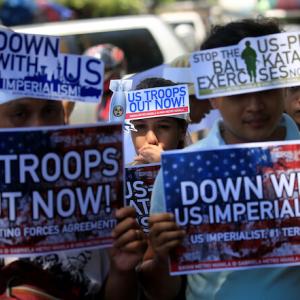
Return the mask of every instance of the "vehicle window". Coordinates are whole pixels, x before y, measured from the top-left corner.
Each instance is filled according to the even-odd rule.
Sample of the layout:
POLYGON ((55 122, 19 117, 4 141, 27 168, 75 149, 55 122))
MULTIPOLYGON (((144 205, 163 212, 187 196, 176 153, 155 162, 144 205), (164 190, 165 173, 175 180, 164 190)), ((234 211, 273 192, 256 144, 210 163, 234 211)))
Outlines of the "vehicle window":
POLYGON ((136 73, 153 67, 163 63, 163 56, 156 42, 150 32, 146 29, 132 29, 130 30, 126 30, 110 32, 103 32, 80 34, 69 36, 63 36, 61 39, 62 51, 77 54, 81 54, 89 47, 102 43, 111 43, 121 48, 125 52, 128 63, 128 73, 136 73))
POLYGON ((192 22, 182 22, 178 21, 180 22, 174 22, 170 23, 171 27, 174 29, 179 25, 184 24, 189 25, 193 27, 195 30, 195 24, 192 22))

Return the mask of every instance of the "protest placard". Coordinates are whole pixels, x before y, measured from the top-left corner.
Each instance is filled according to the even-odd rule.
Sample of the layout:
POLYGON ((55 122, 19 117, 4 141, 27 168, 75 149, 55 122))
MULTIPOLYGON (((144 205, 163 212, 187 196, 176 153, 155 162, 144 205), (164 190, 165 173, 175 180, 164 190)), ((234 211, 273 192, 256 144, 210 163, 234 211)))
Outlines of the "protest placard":
POLYGON ((126 201, 126 205, 134 207, 136 210, 137 216, 137 220, 140 225, 143 229, 145 233, 149 232, 148 220, 150 207, 150 203, 152 192, 154 182, 160 168, 160 164, 152 164, 133 166, 126 166, 125 170, 126 182, 126 192, 125 197, 126 201))
POLYGON ((2 90, 3 78, 7 79, 16 77, 23 78, 31 74, 35 74, 42 70, 48 69, 50 70, 54 70, 56 65, 59 54, 59 37, 37 35, 29 34, 17 33, 10 30, 6 30, 0 29, 0 53, 1 87, 2 90))
POLYGON ((5 72, 1 72, 0 83, 0 90, 17 97, 30 97, 44 99, 64 100, 90 102, 99 102, 102 96, 104 65, 100 60, 86 56, 66 54, 60 54, 58 58, 53 62, 39 58, 39 62, 43 64, 39 68, 38 64, 32 74, 21 77, 19 73, 8 74, 5 72))
POLYGON ((165 87, 153 88, 137 90, 126 92, 126 119, 129 120, 144 118, 158 117, 163 116, 176 115, 185 113, 189 113, 189 99, 188 88, 186 84, 182 85, 178 85, 165 87))
POLYGON ((25 68, 22 68, 22 64, 26 64, 29 68, 28 61, 28 55, 33 57, 38 56, 44 57, 57 58, 59 54, 59 38, 54 36, 43 35, 33 34, 28 34, 15 32, 9 29, 5 29, 1 28, 0 33, 1 69, 7 69, 17 68, 13 71, 19 71, 25 68))
POLYGON ((0 140, 0 256, 7 255, 24 255, 73 249, 97 247, 98 248, 110 246, 112 242, 111 232, 117 223, 114 214, 116 208, 123 206, 123 183, 122 126, 118 124, 78 127, 61 127, 53 128, 0 130, 0 140))
POLYGON ((279 142, 252 144, 236 146, 224 146, 214 150, 202 150, 190 152, 169 151, 162 154, 162 168, 167 211, 175 214, 176 222, 186 230, 187 234, 181 246, 175 249, 170 258, 170 269, 172 274, 178 274, 233 269, 240 269, 269 266, 291 265, 300 264, 300 198, 299 194, 300 178, 300 142, 279 142))
POLYGON ((300 73, 300 32, 274 34, 253 38, 243 38, 237 45, 206 50, 195 52, 191 54, 190 59, 192 70, 192 74, 197 98, 202 99, 238 94, 299 85, 300 73))
POLYGON ((59 39, 55 37, 17 33, 7 30, 0 30, 0 90, 12 97, 1 97, 0 102, 16 97, 31 97, 45 99, 65 100, 91 102, 100 102, 103 90, 104 66, 102 61, 93 57, 59 53, 59 39))

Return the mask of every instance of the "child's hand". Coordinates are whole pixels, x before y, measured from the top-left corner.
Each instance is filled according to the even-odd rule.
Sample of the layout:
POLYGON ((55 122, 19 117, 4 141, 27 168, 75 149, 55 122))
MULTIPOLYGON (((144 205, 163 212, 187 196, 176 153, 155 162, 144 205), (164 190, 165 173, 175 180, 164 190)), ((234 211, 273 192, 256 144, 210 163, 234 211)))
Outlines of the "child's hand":
POLYGON ((137 162, 141 163, 139 164, 148 163, 153 163, 160 162, 161 158, 161 153, 163 150, 162 146, 160 144, 156 145, 149 144, 145 146, 144 146, 139 149, 138 154, 135 158, 134 160, 137 162))
POLYGON ((136 220, 136 210, 132 207, 124 207, 116 210, 116 216, 119 221, 112 234, 115 239, 112 249, 110 251, 110 255, 113 267, 120 271, 127 271, 134 270, 137 265, 142 261, 145 251, 147 247, 147 243, 143 232, 136 220))
POLYGON ((180 245, 185 235, 185 231, 181 229, 175 222, 173 214, 167 213, 156 214, 150 215, 149 220, 150 230, 150 234, 149 234, 151 245, 155 254, 160 258, 166 258, 169 254, 170 250, 179 245, 180 245))

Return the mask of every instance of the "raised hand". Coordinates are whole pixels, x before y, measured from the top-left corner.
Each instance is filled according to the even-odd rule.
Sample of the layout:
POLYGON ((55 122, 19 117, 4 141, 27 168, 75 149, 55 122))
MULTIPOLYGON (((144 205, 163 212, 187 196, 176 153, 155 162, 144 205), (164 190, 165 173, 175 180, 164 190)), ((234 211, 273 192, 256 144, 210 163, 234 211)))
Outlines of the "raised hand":
POLYGON ((112 266, 118 270, 123 271, 129 271, 135 269, 136 265, 141 262, 145 251, 147 246, 145 236, 142 230, 135 219, 136 215, 135 209, 132 207, 124 207, 116 210, 116 216, 119 221, 112 234, 115 240, 113 246, 110 250, 110 255, 112 266))

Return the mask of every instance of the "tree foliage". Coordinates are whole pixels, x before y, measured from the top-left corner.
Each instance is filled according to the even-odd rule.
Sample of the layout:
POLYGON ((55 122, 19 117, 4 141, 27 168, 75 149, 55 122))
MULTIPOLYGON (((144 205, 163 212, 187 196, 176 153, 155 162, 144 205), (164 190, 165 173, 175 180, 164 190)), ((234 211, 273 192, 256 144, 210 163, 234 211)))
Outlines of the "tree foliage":
POLYGON ((143 0, 57 0, 55 1, 70 8, 74 10, 77 14, 77 18, 101 17, 118 15, 137 14, 143 12, 145 9, 145 5, 143 0))

